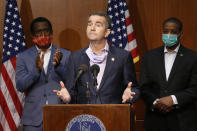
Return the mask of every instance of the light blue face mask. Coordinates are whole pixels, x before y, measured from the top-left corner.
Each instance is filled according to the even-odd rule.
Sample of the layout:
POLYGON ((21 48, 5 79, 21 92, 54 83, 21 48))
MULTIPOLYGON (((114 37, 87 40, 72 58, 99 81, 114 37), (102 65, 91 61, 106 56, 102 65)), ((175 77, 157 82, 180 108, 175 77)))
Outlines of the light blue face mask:
POLYGON ((162 39, 165 45, 169 47, 170 47, 176 44, 178 40, 178 36, 177 35, 169 34, 162 34, 162 39))

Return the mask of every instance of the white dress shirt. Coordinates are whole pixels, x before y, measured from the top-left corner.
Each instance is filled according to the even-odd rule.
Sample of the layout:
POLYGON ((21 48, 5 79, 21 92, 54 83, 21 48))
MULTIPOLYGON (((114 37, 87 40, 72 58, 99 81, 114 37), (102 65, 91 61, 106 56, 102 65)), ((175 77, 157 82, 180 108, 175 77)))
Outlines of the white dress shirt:
MULTIPOLYGON (((170 52, 169 53, 165 46, 164 51, 165 64, 166 78, 167 82, 173 65, 174 63, 174 61, 177 55, 180 45, 180 44, 175 48, 176 49, 170 52)), ((176 95, 171 95, 173 102, 173 104, 178 104, 178 102, 175 96, 176 95)))

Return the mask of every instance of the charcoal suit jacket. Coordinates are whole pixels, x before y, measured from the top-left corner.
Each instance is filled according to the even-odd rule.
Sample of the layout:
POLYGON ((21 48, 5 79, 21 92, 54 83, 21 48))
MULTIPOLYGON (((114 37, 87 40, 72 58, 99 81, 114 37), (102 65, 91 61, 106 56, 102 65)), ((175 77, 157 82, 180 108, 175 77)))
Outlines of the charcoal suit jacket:
POLYGON ((164 59, 164 46, 152 50, 146 53, 145 53, 142 64, 140 74, 140 83, 141 95, 146 105, 146 109, 144 125, 147 130, 155 129, 159 130, 164 128, 177 129, 177 126, 180 131, 197 131, 197 125, 196 123, 197 119, 197 112, 196 108, 195 103, 197 96, 197 53, 184 47, 181 44, 180 46, 169 76, 168 81, 166 79, 164 59), (166 97, 164 96, 175 95, 175 96, 179 104, 174 105, 174 109, 169 113, 163 114, 152 109, 153 103, 157 98, 166 97))

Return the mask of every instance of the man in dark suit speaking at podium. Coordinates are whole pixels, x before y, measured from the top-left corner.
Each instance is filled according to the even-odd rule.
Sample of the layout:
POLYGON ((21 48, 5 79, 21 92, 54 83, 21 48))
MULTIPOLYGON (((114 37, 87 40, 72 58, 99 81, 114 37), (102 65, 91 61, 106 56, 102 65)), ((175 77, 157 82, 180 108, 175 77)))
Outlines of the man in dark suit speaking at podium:
POLYGON ((62 82, 62 88, 60 91, 56 90, 54 92, 61 98, 66 102, 84 104, 88 103, 93 104, 109 104, 132 103, 139 97, 139 92, 137 84, 133 61, 130 53, 122 49, 117 48, 108 45, 106 38, 110 33, 111 20, 105 13, 101 12, 95 12, 90 14, 88 18, 87 29, 86 31, 88 39, 91 41, 88 47, 74 53, 70 55, 69 64, 67 75, 66 88, 62 82), (65 97, 64 92, 67 88, 70 93, 71 99, 71 102, 67 95, 65 97))

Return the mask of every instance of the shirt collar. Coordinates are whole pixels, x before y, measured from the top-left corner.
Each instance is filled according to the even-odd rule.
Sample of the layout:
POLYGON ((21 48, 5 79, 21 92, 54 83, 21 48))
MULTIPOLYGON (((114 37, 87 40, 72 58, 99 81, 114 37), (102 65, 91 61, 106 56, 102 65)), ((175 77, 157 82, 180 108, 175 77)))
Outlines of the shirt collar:
MULTIPOLYGON (((178 46, 171 52, 176 52, 177 54, 180 47, 180 44, 178 44, 178 46)), ((164 53, 169 53, 165 45, 164 48, 164 53)))

